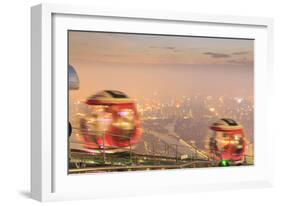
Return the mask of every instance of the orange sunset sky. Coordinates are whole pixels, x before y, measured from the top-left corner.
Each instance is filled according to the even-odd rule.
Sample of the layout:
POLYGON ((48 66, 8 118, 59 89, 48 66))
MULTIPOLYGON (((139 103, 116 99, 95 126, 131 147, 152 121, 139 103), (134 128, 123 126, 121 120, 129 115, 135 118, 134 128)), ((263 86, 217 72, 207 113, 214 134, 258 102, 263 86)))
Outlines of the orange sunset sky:
POLYGON ((75 68, 80 80, 80 89, 76 91, 70 91, 70 98, 74 101, 79 99, 83 99, 101 90, 108 89, 120 90, 137 99, 144 96, 148 97, 156 92, 164 98, 193 95, 198 93, 208 95, 225 95, 244 96, 253 94, 253 60, 254 40, 242 39, 213 38, 201 37, 175 36, 114 33, 69 31, 69 63, 75 68))

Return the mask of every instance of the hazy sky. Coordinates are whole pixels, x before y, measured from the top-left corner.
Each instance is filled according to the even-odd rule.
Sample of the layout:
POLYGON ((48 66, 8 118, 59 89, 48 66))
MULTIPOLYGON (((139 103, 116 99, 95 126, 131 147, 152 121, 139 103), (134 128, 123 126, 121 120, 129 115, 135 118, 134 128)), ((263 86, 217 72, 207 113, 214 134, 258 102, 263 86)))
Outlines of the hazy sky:
POLYGON ((123 91, 132 97, 150 96, 155 92, 164 97, 173 97, 193 95, 197 93, 209 95, 222 95, 226 94, 230 95, 239 96, 252 95, 253 91, 253 40, 192 37, 169 36, 130 34, 104 33, 98 32, 77 32, 71 31, 69 34, 69 62, 76 70, 80 80, 80 89, 77 91, 71 91, 71 96, 76 99, 86 98, 92 94, 105 89, 111 89, 123 91))

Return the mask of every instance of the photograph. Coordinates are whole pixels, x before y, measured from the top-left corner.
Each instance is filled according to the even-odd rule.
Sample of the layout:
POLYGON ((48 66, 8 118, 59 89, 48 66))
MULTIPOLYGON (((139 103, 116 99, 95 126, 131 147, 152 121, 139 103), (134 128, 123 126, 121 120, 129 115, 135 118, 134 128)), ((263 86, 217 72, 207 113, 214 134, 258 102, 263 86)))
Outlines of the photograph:
POLYGON ((109 172, 141 171, 200 168, 240 166, 254 166, 254 39, 199 36, 135 33, 124 33, 116 32, 68 30, 68 139, 68 174, 102 173, 109 172))

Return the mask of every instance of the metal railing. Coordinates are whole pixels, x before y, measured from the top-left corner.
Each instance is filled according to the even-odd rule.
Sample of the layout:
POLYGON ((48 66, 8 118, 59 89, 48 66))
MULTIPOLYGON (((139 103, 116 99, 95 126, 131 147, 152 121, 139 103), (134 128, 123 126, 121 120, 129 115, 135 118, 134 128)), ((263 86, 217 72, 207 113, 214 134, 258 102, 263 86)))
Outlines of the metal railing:
MULTIPOLYGON (((180 159, 198 159, 207 160, 209 159, 206 153, 198 148, 192 145, 187 146, 178 144, 169 144, 163 141, 159 141, 158 143, 154 142, 148 142, 146 141, 141 143, 148 145, 143 154, 139 154, 138 150, 133 152, 139 155, 148 155, 158 157, 172 157, 177 161, 180 159)), ((102 138, 102 145, 98 145, 97 143, 86 142, 87 146, 91 147, 92 145, 93 147, 97 146, 96 150, 101 151, 105 161, 106 157, 107 150, 115 150, 120 149, 129 152, 130 158, 132 160, 133 147, 131 143, 131 136, 127 136, 115 134, 107 132, 98 132, 90 131, 86 130, 84 131, 79 128, 73 128, 73 132, 83 136, 85 132, 86 134, 94 137, 99 136, 96 138, 102 138), (129 140, 129 147, 105 146, 105 135, 111 135, 117 137, 121 137, 124 139, 129 140)), ((76 142, 72 141, 71 143, 77 144, 81 144, 82 147, 86 144, 82 142, 76 142)))
MULTIPOLYGON (((170 162, 170 166, 173 165, 184 164, 187 162, 203 161, 211 163, 215 161, 213 156, 212 158, 211 152, 206 150, 204 151, 191 144, 185 145, 173 144, 169 144, 164 141, 152 142, 142 142, 143 144, 147 144, 144 153, 139 152, 132 147, 131 141, 131 137, 127 135, 119 135, 106 132, 97 132, 85 130, 86 131, 73 127, 73 134, 83 135, 83 133, 87 133, 87 135, 92 135, 93 137, 98 136, 98 138, 102 138, 102 145, 98 145, 95 143, 87 142, 87 145, 98 146, 98 147, 92 150, 97 150, 93 153, 89 153, 85 156, 83 149, 79 152, 75 151, 70 147, 69 155, 70 159, 73 159, 75 155, 83 157, 90 159, 93 158, 102 157, 102 161, 97 162, 101 165, 114 165, 114 160, 117 164, 120 160, 125 162, 123 166, 126 167, 129 165, 139 165, 140 160, 150 160, 156 164, 161 165, 161 162, 166 161, 170 162), (105 135, 110 135, 123 138, 129 140, 129 147, 106 146, 105 141, 105 135), (114 150, 118 151, 118 149, 121 149, 121 152, 129 153, 129 155, 120 158, 120 156, 114 157, 114 150), (108 153, 109 149, 113 151, 113 154, 108 153)), ((244 161, 253 164, 253 156, 245 155, 244 161)), ((70 143, 80 145, 81 149, 86 145, 84 142, 73 141, 70 143)), ((81 159, 82 163, 84 161, 86 160, 81 159)))

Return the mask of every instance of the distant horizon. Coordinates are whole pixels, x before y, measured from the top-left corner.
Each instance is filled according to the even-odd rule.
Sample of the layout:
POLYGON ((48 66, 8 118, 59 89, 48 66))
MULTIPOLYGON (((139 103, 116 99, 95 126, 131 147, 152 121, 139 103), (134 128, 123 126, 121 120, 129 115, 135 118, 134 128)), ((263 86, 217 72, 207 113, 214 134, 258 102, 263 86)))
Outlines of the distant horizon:
POLYGON ((244 97, 253 95, 253 71, 248 69, 242 70, 237 66, 228 67, 226 70, 224 65, 215 65, 209 66, 203 65, 193 65, 183 66, 175 65, 169 68, 165 65, 161 66, 145 67, 138 65, 131 69, 131 67, 118 66, 109 64, 101 66, 96 63, 96 64, 79 67, 73 64, 72 64, 76 70, 80 80, 80 86, 79 90, 74 92, 72 91, 74 97, 81 99, 88 97, 101 90, 119 90, 127 93, 130 97, 135 98, 148 95, 149 96, 156 92, 165 96, 172 96, 176 98, 184 95, 189 96, 195 95, 199 93, 203 95, 222 96, 226 94, 234 96, 244 97), (86 75, 81 74, 81 70, 85 72, 86 75), (126 74, 129 77, 122 77, 126 74))
POLYGON ((203 95, 222 96, 226 94, 232 96, 245 97, 253 95, 253 80, 254 76, 253 61, 253 40, 198 37, 138 34, 97 32, 89 32, 69 31, 69 63, 75 68, 80 80, 80 86, 79 90, 70 92, 70 100, 75 101, 87 98, 97 92, 109 89, 124 91, 129 97, 136 98, 153 95, 156 91, 163 98, 171 97, 176 98, 183 96, 192 96, 199 93, 203 95))

